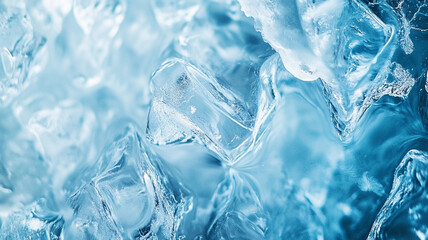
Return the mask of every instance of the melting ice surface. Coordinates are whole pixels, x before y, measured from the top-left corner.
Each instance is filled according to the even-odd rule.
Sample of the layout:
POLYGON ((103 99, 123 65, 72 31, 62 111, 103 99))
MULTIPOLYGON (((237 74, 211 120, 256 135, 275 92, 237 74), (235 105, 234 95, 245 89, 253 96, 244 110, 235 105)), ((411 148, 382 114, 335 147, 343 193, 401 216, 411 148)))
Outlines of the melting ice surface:
POLYGON ((131 0, 0 0, 0 239, 347 239, 428 239, 427 181, 428 155, 428 6, 427 1, 305 0, 178 0, 135 1, 131 0))

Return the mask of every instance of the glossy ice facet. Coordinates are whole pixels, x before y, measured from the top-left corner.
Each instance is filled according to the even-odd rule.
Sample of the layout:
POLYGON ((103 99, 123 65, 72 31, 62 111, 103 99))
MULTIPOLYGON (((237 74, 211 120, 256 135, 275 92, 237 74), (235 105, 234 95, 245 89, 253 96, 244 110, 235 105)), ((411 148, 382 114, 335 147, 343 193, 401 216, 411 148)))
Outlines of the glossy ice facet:
POLYGON ((71 206, 75 211, 71 227, 66 236, 73 238, 113 239, 132 238, 175 238, 180 236, 179 228, 181 220, 191 205, 191 201, 186 190, 170 176, 166 168, 160 161, 156 155, 149 151, 134 126, 129 125, 123 134, 119 136, 106 148, 104 153, 96 164, 88 169, 91 176, 89 182, 72 195, 70 199, 71 206))
POLYGON ((428 183, 428 154, 417 150, 411 150, 406 155, 395 171, 393 184, 389 196, 379 213, 376 220, 373 225, 368 239, 389 239, 393 238, 412 239, 425 239, 428 235, 428 195, 427 191, 428 183))
MULTIPOLYGON (((329 0, 325 1, 273 1, 269 2, 240 0, 246 14, 255 18, 258 28, 262 33, 265 40, 281 55, 285 68, 296 77, 303 80, 315 80, 320 78, 324 85, 327 100, 331 106, 332 118, 341 136, 346 139, 353 130, 365 111, 381 96, 388 94, 380 89, 387 80, 390 70, 391 58, 396 48, 396 26, 385 23, 366 6, 358 1, 329 0)), ((391 12, 390 8, 384 7, 380 11, 391 12)), ((406 96, 405 92, 398 95, 402 97, 406 96)))
POLYGON ((275 94, 271 81, 257 80, 253 87, 253 94, 248 102, 241 101, 240 96, 220 83, 213 77, 206 74, 194 66, 183 60, 174 58, 167 60, 154 75, 152 81, 153 98, 148 118, 147 131, 149 139, 153 142, 161 145, 179 142, 199 141, 220 156, 227 162, 233 162, 253 148, 259 137, 263 132, 265 122, 274 108, 275 94))

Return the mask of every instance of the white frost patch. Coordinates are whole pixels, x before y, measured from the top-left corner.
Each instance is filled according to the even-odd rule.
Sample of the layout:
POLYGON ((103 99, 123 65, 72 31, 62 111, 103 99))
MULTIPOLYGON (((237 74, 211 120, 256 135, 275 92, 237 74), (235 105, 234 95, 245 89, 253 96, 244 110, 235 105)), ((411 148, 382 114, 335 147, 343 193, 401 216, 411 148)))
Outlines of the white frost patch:
POLYGON ((36 218, 32 218, 28 220, 29 221, 24 220, 23 222, 24 226, 25 224, 29 227, 28 228, 32 230, 37 231, 42 229, 44 225, 44 224, 45 223, 40 220, 36 218), (25 223, 27 222, 27 224, 25 223))
POLYGON ((191 115, 192 113, 193 115, 196 111, 197 110, 196 107, 192 106, 190 106, 191 115))

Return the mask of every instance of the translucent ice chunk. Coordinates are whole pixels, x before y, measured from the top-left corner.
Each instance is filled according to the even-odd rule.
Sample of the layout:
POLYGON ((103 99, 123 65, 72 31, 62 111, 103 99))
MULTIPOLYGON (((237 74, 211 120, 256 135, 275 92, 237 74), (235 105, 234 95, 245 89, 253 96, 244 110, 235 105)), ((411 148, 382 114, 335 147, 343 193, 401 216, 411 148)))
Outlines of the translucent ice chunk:
POLYGON ((156 20, 150 1, 128 1, 127 6, 126 15, 117 34, 112 44, 112 48, 107 67, 107 73, 103 81, 107 83, 121 98, 125 106, 134 106, 135 104, 147 106, 150 101, 150 91, 149 84, 152 73, 157 69, 164 59, 162 58, 162 50, 170 43, 171 39, 170 34, 163 29, 156 20), (121 93, 127 92, 126 96, 121 93))
POLYGON ((107 147, 96 165, 88 169, 88 173, 94 175, 88 183, 78 190, 71 198, 71 204, 75 211, 73 220, 66 236, 75 239, 89 238, 94 239, 120 239, 124 238, 139 239, 174 239, 180 237, 179 228, 182 217, 191 205, 191 200, 186 190, 167 173, 167 169, 157 157, 148 150, 134 126, 128 125, 123 135, 116 138, 114 142, 107 147))
POLYGON ((19 8, 14 6, 10 6, 0 3, 0 104, 3 105, 9 103, 27 84, 27 79, 29 79, 32 73, 37 72, 38 63, 37 56, 45 44, 45 39, 42 37, 34 33, 32 25, 28 16, 24 8, 19 8))
POLYGON ((263 131, 265 122, 269 117, 275 106, 275 91, 271 82, 258 80, 254 83, 248 101, 244 101, 235 92, 219 82, 214 78, 204 73, 194 66, 182 60, 175 58, 167 60, 154 75, 152 81, 153 98, 148 117, 147 129, 148 139, 157 144, 167 144, 179 142, 199 141, 220 156, 227 162, 233 162, 252 149, 263 131))
POLYGON ((24 210, 17 212, 12 214, 7 218, 2 223, 0 231, 0 238, 9 240, 10 239, 32 239, 55 240, 64 239, 62 234, 64 225, 64 219, 56 214, 52 212, 43 211, 39 211, 39 206, 35 205, 28 211, 24 210))
MULTIPOLYGON (((211 1, 204 2, 194 21, 188 23, 182 31, 178 33, 173 45, 173 54, 185 59, 194 65, 216 78, 218 82, 230 89, 244 101, 251 102, 253 97, 251 93, 254 87, 253 83, 259 81, 258 76, 258 70, 266 58, 270 56, 273 52, 270 46, 264 42, 260 34, 255 31, 252 19, 245 16, 239 9, 239 4, 235 1, 211 1)), ((255 108, 250 111, 257 111, 255 108)))
POLYGON ((387 200, 378 214, 377 218, 374 223, 370 232, 369 239, 424 239, 428 237, 428 194, 427 190, 428 184, 428 153, 416 150, 410 150, 403 159, 399 166, 396 168, 392 188, 387 200))
MULTIPOLYGON (((342 136, 347 137, 367 108, 371 105, 380 86, 385 82, 388 75, 388 62, 395 50, 396 35, 394 26, 385 24, 364 5, 356 1, 331 0, 323 1, 298 1, 292 0, 284 2, 274 1, 269 2, 240 0, 243 8, 247 15, 254 17, 266 41, 281 55, 283 63, 287 70, 299 79, 306 80, 313 80, 321 78, 324 83, 327 99, 331 105, 332 116, 336 126, 342 136)), ((391 10, 381 9, 386 12, 391 10)))
POLYGON ((323 96, 323 91, 319 80, 311 82, 300 81, 294 77, 284 68, 279 54, 275 54, 265 61, 260 70, 260 76, 263 78, 271 78, 271 82, 276 82, 282 101, 279 103, 271 124, 275 130, 270 133, 269 138, 264 143, 267 147, 262 148, 264 153, 260 158, 279 158, 284 166, 281 170, 306 193, 306 195, 316 207, 322 206, 325 202, 327 195, 328 187, 338 163, 345 158, 342 144, 335 136, 337 132, 330 120, 330 115, 326 111, 329 107, 324 103, 323 96), (309 169, 305 166, 311 166, 309 169))
POLYGON ((341 70, 341 74, 364 76, 388 43, 393 33, 391 28, 383 23, 365 7, 356 1, 331 0, 321 1, 300 1, 290 0, 286 2, 276 1, 269 2, 240 0, 244 12, 249 16, 254 17, 264 37, 281 56, 285 67, 296 77, 303 80, 313 80, 321 78, 328 82, 337 70, 341 70), (363 42, 370 43, 370 46, 363 46, 363 42))

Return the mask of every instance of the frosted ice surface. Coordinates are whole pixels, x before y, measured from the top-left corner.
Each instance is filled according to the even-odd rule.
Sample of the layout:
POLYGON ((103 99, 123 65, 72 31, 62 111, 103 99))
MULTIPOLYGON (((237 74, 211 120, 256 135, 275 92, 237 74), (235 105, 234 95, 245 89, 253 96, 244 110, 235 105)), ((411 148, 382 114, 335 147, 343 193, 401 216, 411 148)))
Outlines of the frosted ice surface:
POLYGON ((75 0, 73 6, 73 12, 75 20, 83 31, 84 35, 77 46, 77 52, 71 52, 76 55, 76 61, 78 58, 79 65, 75 66, 76 70, 75 75, 75 80, 77 84, 88 87, 98 84, 104 77, 104 72, 102 67, 105 62, 111 48, 112 40, 117 34, 120 25, 124 19, 126 8, 126 1, 122 0, 75 0))
POLYGON ((73 7, 73 12, 76 19, 79 25, 87 35, 94 34, 95 36, 100 35, 104 38, 112 38, 117 33, 120 24, 123 20, 126 7, 126 2, 123 0, 92 0, 88 1, 82 0, 75 0, 73 7))
POLYGON ((11 4, 2 2, 0 5, 0 104, 4 105, 10 102, 16 95, 20 93, 27 84, 27 80, 31 78, 32 73, 36 72, 39 65, 37 58, 45 44, 45 38, 35 33, 29 17, 25 9, 11 4))
POLYGON ((47 195, 49 190, 46 186, 50 183, 50 180, 48 166, 43 157, 37 150, 34 143, 26 134, 21 132, 7 142, 0 145, 0 216, 4 217, 22 207, 22 205, 29 204, 41 197, 47 195))
POLYGON ((395 171, 394 178, 391 191, 385 203, 379 213, 376 220, 373 225, 368 239, 425 239, 428 235, 428 195, 427 191, 428 183, 428 153, 417 150, 410 150, 403 159, 395 171))
POLYGON ((195 139, 201 142, 221 157, 227 162, 233 162, 237 160, 247 151, 252 148, 263 131, 265 122, 274 108, 275 95, 272 82, 257 80, 253 87, 250 101, 245 102, 241 100, 237 94, 220 83, 213 77, 206 74, 194 66, 181 59, 174 58, 166 61, 154 75, 152 80, 153 98, 148 118, 147 131, 149 139, 156 144, 168 144, 178 142, 189 142, 195 139))
POLYGON ((62 1, 54 0, 41 0, 39 1, 25 0, 26 8, 31 19, 32 24, 37 31, 50 40, 55 38, 59 34, 62 29, 63 20, 70 11, 71 10, 73 1, 71 0, 60 0, 62 1))
POLYGON ((24 239, 32 239, 55 240, 63 239, 64 219, 55 213, 41 208, 46 208, 46 204, 42 205, 34 204, 28 209, 12 213, 2 224, 0 231, 0 237, 5 240, 24 239))
POLYGON ((78 162, 85 158, 85 149, 91 138, 94 133, 93 130, 95 122, 95 118, 94 113, 77 102, 65 100, 57 102, 53 96, 39 95, 35 95, 18 102, 14 107, 14 113, 17 118, 35 137, 39 144, 41 152, 56 166, 63 157, 70 160, 62 162, 78 162))
POLYGON ((186 190, 170 176, 166 167, 146 146, 134 126, 128 125, 123 134, 117 137, 114 142, 109 145, 100 159, 92 168, 88 169, 93 176, 91 180, 70 197, 71 205, 74 209, 74 218, 66 235, 68 238, 115 239, 129 238, 136 239, 174 239, 180 236, 179 228, 181 220, 191 206, 191 199, 186 190))

